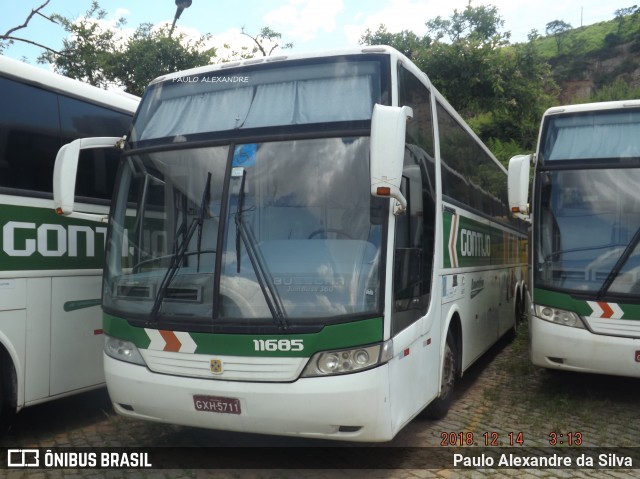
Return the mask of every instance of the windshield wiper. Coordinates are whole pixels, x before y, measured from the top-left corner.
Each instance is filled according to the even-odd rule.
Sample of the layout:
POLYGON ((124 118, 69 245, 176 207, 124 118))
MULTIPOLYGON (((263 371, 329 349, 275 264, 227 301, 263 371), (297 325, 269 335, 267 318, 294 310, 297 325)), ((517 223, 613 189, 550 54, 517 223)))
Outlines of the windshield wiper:
POLYGON ((622 269, 625 264, 628 260, 640 241, 640 228, 638 228, 631 240, 624 250, 622 254, 610 272, 597 294, 597 299, 601 299, 607 292, 622 269))
POLYGON ((279 293, 272 283, 270 274, 250 225, 245 224, 243 216, 244 211, 246 168, 242 173, 240 188, 238 194, 238 203, 235 216, 236 230, 236 242, 237 272, 240 273, 240 259, 241 255, 240 246, 240 240, 244 244, 255 275, 269 309, 270 313, 281 329, 286 330, 288 327, 285 311, 279 293))
POLYGON ((559 256, 564 255, 569 253, 589 251, 603 249, 612 249, 610 248, 625 246, 622 244, 611 243, 607 244, 595 246, 582 247, 559 250, 554 251, 544 256, 544 261, 547 262, 555 256, 559 256))
POLYGON ((154 322, 158 321, 158 314, 165 297, 168 289, 186 255, 191 238, 197 229, 199 229, 199 235, 197 245, 198 269, 199 269, 201 237, 205 213, 210 197, 211 174, 209 171, 207 178, 205 187, 197 216, 194 217, 188 229, 184 235, 181 243, 177 244, 177 236, 174 249, 174 253, 171 257, 171 261, 161 282, 150 313, 150 320, 154 322))

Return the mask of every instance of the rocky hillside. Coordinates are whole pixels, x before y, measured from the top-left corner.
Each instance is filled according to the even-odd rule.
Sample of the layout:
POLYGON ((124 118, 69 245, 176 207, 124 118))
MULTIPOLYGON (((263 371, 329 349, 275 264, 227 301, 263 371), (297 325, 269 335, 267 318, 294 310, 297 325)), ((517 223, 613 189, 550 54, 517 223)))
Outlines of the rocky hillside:
POLYGON ((604 90, 616 89, 618 96, 631 95, 640 98, 640 13, 637 14, 566 31, 560 39, 555 35, 537 38, 536 44, 543 57, 550 63, 555 77, 562 90, 560 101, 564 103, 571 103, 587 101, 598 98, 604 90))
MULTIPOLYGON (((601 55, 591 56, 580 61, 580 65, 577 69, 573 69, 573 74, 559 79, 562 90, 561 99, 564 104, 588 99, 606 87, 617 83, 626 85, 633 90, 640 90, 640 52, 634 49, 634 43, 626 43, 607 50, 607 55, 601 55)), ((562 71, 563 67, 557 63, 554 67, 554 71, 562 71)))

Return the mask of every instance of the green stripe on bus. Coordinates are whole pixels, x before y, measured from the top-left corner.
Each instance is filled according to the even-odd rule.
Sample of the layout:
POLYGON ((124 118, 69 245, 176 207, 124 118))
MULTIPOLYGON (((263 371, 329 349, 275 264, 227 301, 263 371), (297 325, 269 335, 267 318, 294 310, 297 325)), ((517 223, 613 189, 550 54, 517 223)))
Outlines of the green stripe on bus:
MULTIPOLYGON (((223 334, 191 332, 189 334, 197 346, 194 354, 205 354, 247 356, 302 357, 310 356, 316 352, 325 350, 346 348, 381 342, 383 337, 383 322, 382 317, 325 326, 320 332, 303 334, 297 333, 269 334, 223 334), (303 339, 304 348, 301 352, 293 351, 256 351, 254 340, 281 340, 283 339, 303 339)), ((132 341, 138 348, 147 349, 150 344, 150 339, 143 328, 133 326, 123 319, 106 314, 104 318, 103 327, 105 334, 125 340, 132 341)))
MULTIPOLYGON (((534 288, 533 293, 533 303, 538 305, 549 306, 574 312, 582 316, 592 316, 593 310, 586 300, 574 298, 570 294, 551 291, 541 288, 534 288)), ((631 320, 640 320, 640 305, 615 302, 620 308, 624 314, 620 319, 631 320)), ((613 303, 610 301, 602 301, 600 302, 613 303)), ((597 301, 594 297, 593 301, 597 301)))
POLYGON ((100 298, 96 299, 68 301, 64 303, 63 308, 65 312, 69 312, 92 307, 100 306, 101 302, 100 298))

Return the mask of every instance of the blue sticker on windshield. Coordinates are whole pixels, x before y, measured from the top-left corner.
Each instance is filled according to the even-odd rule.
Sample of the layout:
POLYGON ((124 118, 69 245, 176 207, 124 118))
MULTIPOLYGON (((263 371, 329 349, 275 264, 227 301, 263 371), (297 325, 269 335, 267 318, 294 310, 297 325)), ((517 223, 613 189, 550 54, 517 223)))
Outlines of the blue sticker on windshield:
POLYGON ((255 166, 257 148, 257 144, 243 144, 245 145, 240 145, 235 148, 232 164, 233 167, 250 167, 255 166))

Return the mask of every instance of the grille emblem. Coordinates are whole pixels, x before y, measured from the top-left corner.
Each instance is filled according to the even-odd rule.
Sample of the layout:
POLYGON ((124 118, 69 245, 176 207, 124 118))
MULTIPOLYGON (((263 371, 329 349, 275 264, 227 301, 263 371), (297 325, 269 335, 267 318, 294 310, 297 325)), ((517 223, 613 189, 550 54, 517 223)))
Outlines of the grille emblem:
POLYGON ((222 360, 216 359, 211 359, 210 362, 210 371, 214 374, 222 374, 223 372, 223 367, 222 360))

